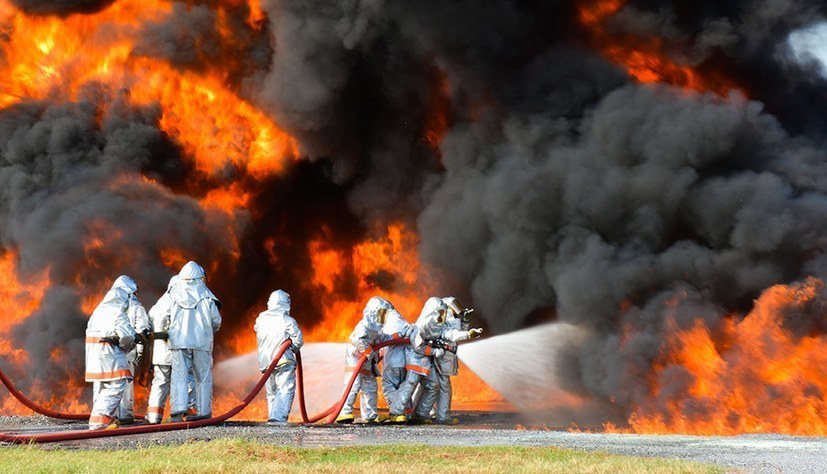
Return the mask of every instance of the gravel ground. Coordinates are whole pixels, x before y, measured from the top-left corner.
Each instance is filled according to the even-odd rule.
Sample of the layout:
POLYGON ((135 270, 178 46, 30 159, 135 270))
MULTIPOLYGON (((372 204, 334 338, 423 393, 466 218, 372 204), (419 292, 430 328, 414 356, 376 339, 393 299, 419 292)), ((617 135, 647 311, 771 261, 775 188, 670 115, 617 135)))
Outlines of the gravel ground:
MULTIPOLYGON (((229 422, 222 425, 189 430, 143 435, 135 435, 44 445, 48 448, 60 447, 74 449, 131 449, 162 444, 174 444, 192 440, 208 440, 226 437, 250 438, 277 445, 302 447, 367 445, 408 443, 448 446, 552 446, 589 451, 600 451, 627 455, 685 459, 731 467, 738 471, 760 473, 811 473, 827 471, 827 438, 785 436, 781 435, 748 435, 732 437, 709 437, 674 435, 635 435, 570 432, 555 428, 526 429, 521 426, 526 423, 518 415, 506 413, 459 412, 461 424, 456 426, 395 426, 381 425, 305 426, 297 425, 272 427, 258 422, 229 422)), ((86 428, 82 423, 63 423, 40 416, 26 417, 0 417, 0 429, 4 432, 43 432, 86 428)))

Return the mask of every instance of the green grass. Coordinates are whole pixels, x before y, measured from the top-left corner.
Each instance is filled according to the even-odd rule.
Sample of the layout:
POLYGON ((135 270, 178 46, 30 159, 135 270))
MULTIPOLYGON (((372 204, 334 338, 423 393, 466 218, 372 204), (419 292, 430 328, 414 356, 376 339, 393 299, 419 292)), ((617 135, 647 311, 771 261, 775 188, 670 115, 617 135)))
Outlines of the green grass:
POLYGON ((36 446, 0 447, 0 469, 4 472, 98 472, 105 473, 136 472, 165 473, 199 472, 323 472, 334 473, 357 472, 361 474, 384 473, 465 473, 469 472, 632 473, 718 473, 726 471, 719 467, 675 460, 626 457, 600 453, 587 453, 549 447, 536 448, 522 447, 428 447, 420 445, 399 445, 332 448, 300 448, 273 446, 254 441, 236 439, 223 439, 207 442, 190 442, 175 446, 160 446, 131 450, 88 450, 42 449, 36 446))

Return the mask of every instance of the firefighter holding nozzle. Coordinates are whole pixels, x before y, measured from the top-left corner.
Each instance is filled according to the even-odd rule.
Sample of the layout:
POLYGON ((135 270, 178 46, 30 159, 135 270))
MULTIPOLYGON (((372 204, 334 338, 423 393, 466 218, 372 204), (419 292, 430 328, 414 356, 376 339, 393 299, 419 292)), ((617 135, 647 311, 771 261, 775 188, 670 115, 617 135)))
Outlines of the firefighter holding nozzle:
POLYGON ((411 341, 408 350, 408 372, 401 399, 407 405, 391 404, 391 421, 402 422, 401 414, 406 412, 408 420, 415 423, 431 423, 430 413, 435 412, 437 423, 453 424, 459 421, 448 416, 452 393, 450 377, 457 374, 459 364, 456 355, 458 341, 478 338, 483 330, 478 328, 470 329, 470 321, 473 310, 463 308, 454 297, 439 298, 433 297, 427 300, 410 336, 411 341))
POLYGON ((463 308, 455 297, 446 297, 441 300, 448 306, 449 310, 446 316, 446 324, 439 340, 433 342, 434 346, 446 348, 445 352, 441 358, 437 359, 435 365, 437 373, 438 389, 436 397, 435 416, 436 423, 443 424, 457 424, 458 420, 449 416, 452 394, 451 377, 456 376, 458 372, 457 342, 480 337, 482 328, 470 328, 471 317, 474 310, 463 308))

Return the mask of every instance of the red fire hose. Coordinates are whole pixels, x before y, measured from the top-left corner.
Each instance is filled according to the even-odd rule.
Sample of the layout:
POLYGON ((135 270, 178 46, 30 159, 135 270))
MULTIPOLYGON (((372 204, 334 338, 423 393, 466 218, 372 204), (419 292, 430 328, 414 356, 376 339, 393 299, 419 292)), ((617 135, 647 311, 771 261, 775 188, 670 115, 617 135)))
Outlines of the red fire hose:
MULTIPOLYGON (((327 417, 326 423, 333 423, 338 416, 346 400, 358 374, 360 369, 367 359, 366 355, 362 356, 357 363, 342 396, 339 401, 328 409, 312 417, 308 417, 305 406, 303 380, 303 370, 300 353, 297 353, 297 379, 298 401, 301 415, 304 423, 314 423, 326 417, 327 417)), ((381 348, 391 345, 410 343, 408 338, 399 338, 380 343, 372 346, 375 352, 381 348)))
POLYGON ((34 411, 43 415, 53 418, 69 420, 85 420, 89 418, 90 414, 76 414, 56 412, 46 408, 41 407, 37 405, 18 390, 14 384, 8 379, 4 373, 0 369, 0 380, 8 389, 13 396, 24 405, 34 411))
MULTIPOLYGON (((141 434, 195 428, 222 423, 240 412, 254 399, 276 367, 279 360, 292 343, 289 339, 280 346, 271 363, 251 392, 235 407, 223 414, 212 418, 187 422, 177 422, 152 425, 145 425, 126 427, 112 430, 77 431, 31 435, 17 435, 0 433, 0 442, 20 444, 27 443, 40 443, 68 441, 135 434, 141 434)), ((360 369, 366 360, 366 356, 361 357, 340 401, 321 413, 312 417, 307 416, 304 398, 303 373, 300 353, 297 353, 297 382, 299 394, 299 403, 302 419, 306 423, 312 423, 328 416, 327 422, 332 423, 339 414, 360 369)), ((82 420, 89 418, 89 414, 69 414, 56 412, 39 406, 23 395, 0 369, 0 380, 21 403, 33 410, 46 416, 63 419, 82 420)), ((394 339, 374 346, 375 350, 393 344, 408 343, 409 339, 394 339)))

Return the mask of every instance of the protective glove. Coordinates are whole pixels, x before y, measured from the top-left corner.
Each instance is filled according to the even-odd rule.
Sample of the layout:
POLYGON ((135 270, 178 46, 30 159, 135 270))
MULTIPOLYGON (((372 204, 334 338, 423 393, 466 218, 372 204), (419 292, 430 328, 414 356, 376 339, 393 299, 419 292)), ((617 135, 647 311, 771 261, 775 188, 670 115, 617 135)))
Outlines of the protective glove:
POLYGON ((433 354, 432 354, 435 359, 439 359, 440 358, 444 355, 445 351, 444 349, 436 348, 437 349, 433 349, 433 354))
POLYGON ((135 365, 140 365, 143 359, 144 355, 144 346, 142 345, 137 345, 135 349, 136 350, 135 361, 135 365))
POLYGON ((468 331, 469 335, 469 339, 475 339, 480 337, 484 329, 480 328, 473 328, 468 331))

